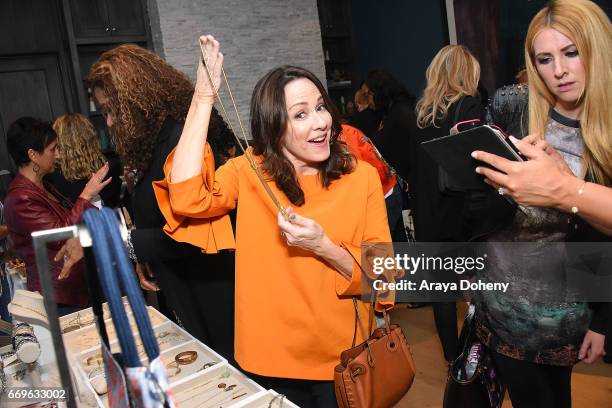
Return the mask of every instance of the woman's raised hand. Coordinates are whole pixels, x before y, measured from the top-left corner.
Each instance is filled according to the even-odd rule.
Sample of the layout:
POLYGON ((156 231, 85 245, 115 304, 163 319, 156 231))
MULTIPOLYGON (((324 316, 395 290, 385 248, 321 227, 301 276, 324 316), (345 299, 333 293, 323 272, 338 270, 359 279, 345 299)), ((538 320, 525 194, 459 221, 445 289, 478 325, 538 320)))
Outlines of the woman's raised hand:
POLYGON ((103 166, 94 173, 92 175, 79 196, 89 201, 97 195, 105 186, 109 184, 113 177, 109 177, 105 180, 106 177, 109 171, 109 165, 106 161, 103 166))
POLYGON ((199 38, 200 46, 203 51, 198 67, 196 84, 195 86, 194 99, 203 102, 214 102, 216 94, 220 86, 223 61, 223 54, 219 52, 220 46, 219 42, 211 35, 204 35, 199 38), (201 59, 205 58, 204 63, 201 59), (206 68, 208 66, 208 73, 206 68))

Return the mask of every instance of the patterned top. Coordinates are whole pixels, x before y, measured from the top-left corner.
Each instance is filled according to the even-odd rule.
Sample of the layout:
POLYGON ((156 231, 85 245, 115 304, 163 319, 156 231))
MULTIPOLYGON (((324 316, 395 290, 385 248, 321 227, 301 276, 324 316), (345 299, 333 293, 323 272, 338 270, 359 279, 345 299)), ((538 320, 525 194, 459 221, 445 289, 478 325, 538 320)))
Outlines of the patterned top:
MULTIPOLYGON (((561 303, 554 286, 561 281, 563 270, 561 265, 563 254, 558 247, 551 250, 550 242, 562 242, 566 240, 571 217, 555 209, 536 207, 522 207, 516 213, 513 223, 505 229, 491 235, 488 239, 490 252, 495 254, 490 260, 490 266, 484 279, 491 281, 510 281, 515 289, 513 295, 488 292, 478 293, 477 332, 480 340, 499 353, 517 359, 543 364, 566 366, 575 365, 580 346, 591 319, 591 312, 586 303, 561 303), (504 246, 494 245, 495 242, 531 242, 529 246, 508 245, 504 246)), ((578 121, 564 117, 557 112, 552 111, 545 133, 546 141, 559 152, 576 176, 582 174, 582 154, 584 146, 578 121)))

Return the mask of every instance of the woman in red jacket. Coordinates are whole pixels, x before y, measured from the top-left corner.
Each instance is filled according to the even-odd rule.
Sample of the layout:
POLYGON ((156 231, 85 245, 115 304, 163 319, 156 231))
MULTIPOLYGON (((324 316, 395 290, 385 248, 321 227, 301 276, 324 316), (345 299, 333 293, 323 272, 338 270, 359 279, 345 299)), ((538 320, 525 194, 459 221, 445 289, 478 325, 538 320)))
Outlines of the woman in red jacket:
MULTIPOLYGON (((90 200, 95 197, 112 179, 104 180, 108 172, 107 162, 90 178, 74 205, 51 186, 43 181, 43 177, 54 170, 56 160, 59 156, 57 148, 57 136, 50 125, 33 118, 25 117, 17 120, 9 128, 7 134, 7 144, 8 150, 18 169, 18 173, 10 186, 5 202, 5 217, 15 252, 25 261, 27 274, 27 288, 31 291, 40 291, 40 283, 36 265, 31 232, 67 226, 79 223, 85 210, 92 207, 90 200)), ((59 314, 67 314, 87 306, 88 300, 82 262, 75 264, 69 276, 63 279, 59 277, 64 260, 55 261, 54 258, 64 242, 59 241, 48 245, 51 272, 59 314)))

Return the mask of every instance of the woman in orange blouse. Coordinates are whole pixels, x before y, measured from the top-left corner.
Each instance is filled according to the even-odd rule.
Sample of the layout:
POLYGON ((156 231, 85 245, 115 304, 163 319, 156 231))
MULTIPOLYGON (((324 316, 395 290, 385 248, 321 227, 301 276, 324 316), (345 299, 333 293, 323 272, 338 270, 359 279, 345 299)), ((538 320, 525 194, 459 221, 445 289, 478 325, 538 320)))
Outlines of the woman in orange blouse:
MULTIPOLYGON (((167 221, 165 231, 175 239, 199 245, 206 253, 236 247, 236 286, 235 357, 242 368, 255 375, 255 380, 286 395, 300 406, 335 406, 333 370, 339 359, 340 352, 351 345, 355 319, 351 296, 360 295, 362 275, 360 264, 362 242, 390 242, 390 237, 381 185, 376 169, 366 163, 357 161, 338 138, 341 129, 337 113, 319 80, 310 72, 300 68, 285 66, 270 71, 256 84, 251 103, 252 155, 265 175, 269 186, 288 211, 287 221, 281 216, 244 155, 233 159, 214 171, 212 154, 206 143, 208 123, 216 96, 204 67, 200 64, 194 96, 179 143, 166 162, 166 179, 156 183, 156 197, 167 221), (237 206, 236 244, 226 214, 237 206)), ((218 89, 223 58, 217 41, 210 35, 199 39, 206 49, 214 86, 218 89)), ((362 306, 362 316, 367 316, 367 309, 362 306)), ((363 341, 363 333, 359 333, 358 341, 363 341)))

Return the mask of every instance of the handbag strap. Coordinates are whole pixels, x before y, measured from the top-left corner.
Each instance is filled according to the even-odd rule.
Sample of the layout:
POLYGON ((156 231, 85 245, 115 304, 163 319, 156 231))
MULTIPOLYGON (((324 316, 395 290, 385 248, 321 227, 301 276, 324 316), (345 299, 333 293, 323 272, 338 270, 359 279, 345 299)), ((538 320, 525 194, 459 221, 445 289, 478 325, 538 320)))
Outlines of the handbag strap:
POLYGON ((88 228, 93 240, 93 246, 101 289, 108 303, 116 334, 121 348, 123 360, 126 367, 135 367, 140 366, 137 349, 133 338, 126 336, 126 333, 131 333, 129 321, 123 305, 121 292, 115 271, 114 262, 104 224, 98 210, 90 209, 84 213, 83 218, 88 228))
MULTIPOLYGON (((364 325, 362 320, 358 309, 358 305, 356 297, 352 297, 355 313, 355 321, 353 339, 351 348, 355 347, 357 334, 357 329, 358 323, 364 332, 364 325)), ((373 299, 370 305, 370 309, 368 315, 368 325, 367 338, 371 337, 373 330, 374 314, 375 304, 377 296, 377 292, 374 292, 373 299)), ((385 328, 388 334, 391 332, 390 324, 390 320, 387 312, 383 309, 383 317, 385 324, 385 328)))
POLYGON ((122 286, 127 295, 140 335, 146 353, 150 361, 160 356, 160 351, 146 307, 143 295, 138 282, 136 276, 132 263, 129 259, 127 250, 121 238, 117 216, 110 208, 103 208, 100 212, 105 222, 112 248, 114 252, 117 269, 122 286))
POLYGON ((454 114, 454 119, 453 123, 451 123, 450 127, 452 127, 459 122, 459 119, 461 111, 461 107, 463 102, 465 98, 465 96, 461 96, 459 100, 456 107, 454 114))
POLYGON ((138 367, 142 365, 140 361, 130 325, 124 307, 121 288, 126 292, 142 341, 146 353, 150 361, 159 356, 159 347, 156 342, 141 292, 137 288, 133 269, 127 258, 127 252, 121 241, 115 213, 107 207, 100 210, 91 209, 85 212, 84 220, 90 231, 93 241, 93 246, 100 284, 105 297, 108 303, 116 333, 122 352, 122 356, 126 367, 138 367))
POLYGON ((99 333, 102 341, 110 351, 110 345, 104 321, 103 310, 103 300, 97 267, 95 257, 92 246, 83 246, 85 265, 86 265, 85 272, 86 282, 92 305, 92 309, 99 333))

